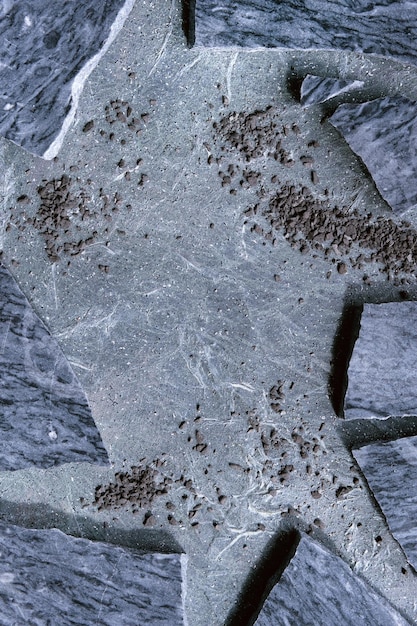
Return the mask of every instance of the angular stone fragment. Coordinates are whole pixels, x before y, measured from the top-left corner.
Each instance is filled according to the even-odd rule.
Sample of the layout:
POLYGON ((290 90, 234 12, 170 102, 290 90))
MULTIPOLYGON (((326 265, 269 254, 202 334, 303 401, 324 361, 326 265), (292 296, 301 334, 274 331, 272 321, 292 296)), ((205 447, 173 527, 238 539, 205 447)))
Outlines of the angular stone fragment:
POLYGON ((308 3, 300 3, 276 0, 224 0, 219 7, 218 0, 196 0, 195 15, 195 36, 196 46, 243 46, 247 47, 324 48, 350 50, 394 57, 403 61, 415 63, 417 59, 417 5, 400 0, 389 2, 382 0, 371 4, 366 0, 359 0, 353 3, 349 0, 334 3, 321 0, 312 0, 308 3))
POLYGON ((344 404, 344 415, 346 419, 361 418, 385 418, 389 416, 417 415, 417 303, 408 301, 379 304, 364 304, 359 335, 354 347, 348 370, 348 384, 344 404))
POLYGON ((0 470, 16 470, 31 466, 50 467, 61 463, 83 461, 108 463, 107 455, 96 427, 85 395, 67 360, 55 340, 33 310, 11 275, 5 267, 0 266, 0 470))
POLYGON ((408 624, 389 604, 386 600, 371 589, 367 584, 354 574, 346 563, 316 542, 303 535, 298 546, 296 553, 266 600, 254 626, 286 626, 293 623, 299 626, 318 624, 322 626, 334 626, 339 623, 345 626, 356 626, 360 624, 378 624, 378 626, 404 626, 408 624))
POLYGON ((43 155, 60 132, 64 120, 80 93, 85 80, 97 62, 103 50, 121 27, 132 5, 131 0, 113 0, 103 3, 92 0, 81 2, 71 0, 61 3, 59 12, 54 4, 45 0, 37 0, 36 4, 26 1, 10 0, 0 6, 0 134, 38 155, 43 155))
POLYGON ((362 470, 386 518, 391 531, 403 549, 411 565, 417 570, 417 437, 413 436, 382 443, 376 443, 362 447, 353 451, 354 456, 362 470))
POLYGON ((409 209, 417 207, 417 169, 416 156, 417 134, 417 103, 401 97, 377 99, 363 104, 342 104, 329 120, 343 136, 353 151, 360 156, 367 167, 381 195, 396 213, 403 213, 409 209))
MULTIPOLYGON (((417 207, 417 167, 415 158, 417 138, 417 103, 403 97, 386 97, 359 104, 346 103, 339 106, 329 120, 341 134, 355 153, 360 157, 367 167, 381 195, 396 213, 403 213, 409 209, 417 207)), ((301 89, 301 104, 310 105, 325 101, 335 96, 340 96, 347 92, 351 93, 362 86, 361 81, 348 82, 334 79, 308 75, 304 80, 301 89)))
POLYGON ((106 543, 71 537, 58 530, 32 530, 0 523, 0 545, 2 557, 0 567, 0 612, 2 624, 75 624, 82 626, 97 624, 112 626, 137 626, 141 624, 179 626, 183 624, 183 616, 181 594, 181 556, 177 554, 141 554, 134 550, 106 543))

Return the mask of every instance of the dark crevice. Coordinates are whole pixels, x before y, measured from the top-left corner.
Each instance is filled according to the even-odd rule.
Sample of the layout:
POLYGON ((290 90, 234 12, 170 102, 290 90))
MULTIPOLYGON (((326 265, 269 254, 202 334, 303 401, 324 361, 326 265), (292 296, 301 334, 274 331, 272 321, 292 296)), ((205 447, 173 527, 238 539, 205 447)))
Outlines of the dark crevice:
POLYGON ((30 529, 58 529, 70 536, 83 538, 95 541, 100 541, 137 550, 143 553, 183 553, 184 551, 172 536, 166 531, 147 529, 128 529, 117 527, 114 521, 110 527, 105 523, 100 523, 86 515, 74 513, 70 515, 43 504, 32 504, 3 501, 0 504, 0 522, 30 529))
POLYGON ((187 43, 190 48, 194 46, 195 42, 195 6, 196 0, 183 0, 182 7, 182 25, 184 33, 186 37, 187 43))
POLYGON ((360 326, 360 321, 363 309, 363 305, 346 305, 343 312, 336 334, 333 346, 332 353, 331 369, 329 380, 329 394, 335 413, 340 417, 344 417, 344 400, 348 383, 348 377, 347 373, 354 346, 359 334, 360 326))
POLYGON ((265 601, 272 589, 276 585, 295 553, 301 537, 300 532, 295 528, 286 525, 270 540, 257 564, 248 578, 238 599, 236 606, 227 619, 225 626, 253 626, 262 608, 265 601))

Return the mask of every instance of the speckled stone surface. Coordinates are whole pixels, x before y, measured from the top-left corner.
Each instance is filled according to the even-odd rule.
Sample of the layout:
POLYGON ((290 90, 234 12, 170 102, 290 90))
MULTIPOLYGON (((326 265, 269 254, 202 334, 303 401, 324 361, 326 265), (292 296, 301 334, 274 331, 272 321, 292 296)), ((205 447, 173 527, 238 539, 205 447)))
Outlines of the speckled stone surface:
POLYGON ((389 442, 377 443, 363 447, 353 451, 354 456, 362 470, 386 518, 391 530, 403 549, 409 561, 416 570, 417 568, 417 494, 416 490, 417 476, 417 437, 406 437, 389 442))
POLYGON ((348 370, 348 384, 345 400, 344 414, 346 419, 361 418, 385 418, 389 416, 417 415, 417 302, 395 302, 380 304, 365 304, 361 319, 361 326, 358 338, 354 347, 348 370))
POLYGON ((95 542, 66 535, 57 529, 33 530, 0 523, 1 564, 0 569, 0 620, 2 624, 29 624, 39 626, 49 624, 88 626, 94 623, 110 626, 135 626, 139 624, 180 626, 184 625, 181 594, 181 555, 141 554, 133 550, 101 542, 95 542))
POLYGON ((339 623, 345 626, 376 626, 407 626, 408 622, 354 573, 341 559, 319 544, 306 536, 302 536, 296 552, 279 581, 271 591, 256 621, 254 626, 305 626, 316 624, 323 626, 333 626, 339 623))
POLYGON ((86 396, 60 347, 36 314, 10 273, 4 266, 0 266, 0 404, 1 408, 0 425, 0 470, 15 470, 33 466, 45 468, 64 463, 86 461, 108 464, 108 456, 93 420, 86 396))
MULTIPOLYGON (((339 430, 345 422, 335 415, 328 393, 334 342, 345 307, 353 301, 400 299, 403 291, 416 300, 417 220, 411 214, 409 227, 391 213, 358 159, 333 126, 324 120, 321 106, 304 108, 295 97, 288 78, 314 74, 364 82, 368 90, 417 99, 416 67, 358 52, 269 49, 189 49, 184 35, 181 5, 175 0, 138 0, 118 35, 89 76, 56 159, 44 160, 0 137, 0 240, 5 264, 67 358, 87 396, 96 426, 109 456, 109 466, 84 462, 0 472, 0 506, 5 520, 24 526, 25 515, 40 529, 50 524, 51 509, 56 510, 57 528, 94 526, 94 538, 105 532, 137 536, 136 548, 186 553, 183 590, 185 616, 191 626, 224 626, 237 606, 245 607, 241 593, 253 596, 252 578, 256 573, 259 588, 267 584, 261 561, 284 525, 310 533, 313 538, 328 538, 348 564, 411 621, 416 620, 417 581, 339 430), (387 229, 395 245, 381 246, 381 228, 387 229), (362 235, 351 244, 360 225, 362 235)), ((247 614, 237 626, 248 626, 247 614)))

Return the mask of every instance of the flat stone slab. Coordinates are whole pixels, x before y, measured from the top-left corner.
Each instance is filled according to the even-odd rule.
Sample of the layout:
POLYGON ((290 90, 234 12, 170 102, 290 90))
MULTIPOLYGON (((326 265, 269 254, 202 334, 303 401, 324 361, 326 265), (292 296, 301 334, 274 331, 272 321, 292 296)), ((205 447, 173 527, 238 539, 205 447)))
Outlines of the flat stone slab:
POLYGON ((15 470, 33 466, 46 468, 62 463, 87 461, 108 464, 108 457, 92 417, 85 393, 56 341, 36 314, 8 270, 0 265, 0 466, 1 470, 15 470))
POLYGON ((104 3, 98 3, 91 0, 86 2, 66 1, 57 12, 55 5, 45 0, 36 1, 36 9, 32 3, 12 0, 3 4, 0 11, 0 134, 38 155, 43 155, 57 136, 70 109, 75 104, 86 78, 98 61, 104 51, 106 40, 114 38, 115 32, 120 29, 132 3, 125 0, 114 0, 104 3), (124 7, 117 24, 113 26, 119 11, 124 7))
POLYGON ((417 302, 394 302, 381 304, 364 304, 359 335, 354 347, 348 370, 348 385, 344 403, 344 419, 365 418, 385 418, 389 416, 417 415, 417 302))
POLYGON ((271 591, 255 623, 256 626, 282 626, 293 624, 299 626, 315 624, 322 626, 333 626, 338 623, 347 626, 365 625, 393 626, 401 626, 409 623, 362 580, 354 574, 347 564, 318 543, 303 535, 296 552, 279 581, 271 591))
POLYGON ((313 0, 307 4, 275 0, 242 0, 238 2, 226 0, 220 4, 215 0, 196 0, 195 45, 208 47, 223 46, 300 48, 302 49, 323 48, 348 50, 394 57, 399 60, 415 63, 417 58, 417 4, 413 2, 384 0, 370 4, 365 0, 360 0, 353 4, 348 0, 336 3, 320 0, 313 0))
POLYGON ((181 590, 181 556, 177 554, 141 554, 134 550, 106 543, 71 537, 58 530, 32 530, 0 523, 0 542, 2 558, 0 568, 0 611, 2 624, 73 624, 89 626, 95 623, 111 626, 135 626, 139 624, 179 626, 183 624, 181 590))
POLYGON ((417 570, 417 437, 413 436, 389 442, 377 443, 365 446, 353 451, 354 456, 362 470, 386 518, 391 531, 402 547, 411 565, 417 570))

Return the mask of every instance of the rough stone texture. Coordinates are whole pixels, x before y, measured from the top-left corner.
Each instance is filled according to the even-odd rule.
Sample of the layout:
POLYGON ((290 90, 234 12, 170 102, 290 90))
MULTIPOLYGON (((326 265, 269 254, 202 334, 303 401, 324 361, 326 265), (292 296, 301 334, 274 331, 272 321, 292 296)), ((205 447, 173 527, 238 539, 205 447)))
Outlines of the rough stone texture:
POLYGON ((399 542, 405 552, 410 564, 417 570, 417 494, 416 490, 417 476, 417 437, 408 437, 393 441, 368 445, 353 451, 354 456, 362 470, 386 518, 393 535, 399 542))
POLYGON ((85 79, 97 63, 106 40, 115 35, 110 31, 119 11, 124 8, 114 29, 119 30, 132 4, 121 0, 108 0, 98 3, 93 0, 80 2, 73 0, 66 1, 57 13, 55 5, 47 0, 38 0, 34 2, 12 0, 1 4, 0 14, 0 134, 36 154, 43 155, 60 132, 64 119, 76 102, 85 79))
POLYGON ((181 594, 181 555, 141 554, 134 550, 105 543, 71 537, 58 530, 32 530, 0 523, 1 564, 0 569, 0 620, 2 624, 29 624, 39 626, 50 624, 89 626, 94 623, 110 626, 135 626, 139 624, 180 626, 184 624, 181 594))
POLYGON ((1 408, 0 431, 0 470, 14 470, 33 466, 45 468, 64 463, 80 461, 107 463, 108 458, 92 416, 85 394, 61 349, 34 311, 8 270, 0 265, 0 404, 1 408))
POLYGON ((302 536, 295 555, 290 562, 279 581, 271 591, 256 621, 254 626, 288 626, 294 624, 301 626, 316 624, 323 626, 333 626, 339 623, 345 626, 376 626, 405 626, 409 623, 365 583, 353 573, 346 563, 319 544, 306 536, 302 536))
MULTIPOLYGON (((302 107, 289 89, 288 75, 318 74, 363 82, 376 91, 381 88, 410 97, 416 88, 415 68, 360 53, 316 51, 188 49, 183 33, 180 2, 165 0, 138 0, 120 34, 87 80, 74 121, 56 160, 44 162, 5 140, 0 140, 1 241, 4 261, 68 357, 91 403, 92 413, 109 454, 111 468, 82 463, 0 474, 1 508, 5 516, 13 514, 17 525, 24 505, 66 514, 74 526, 88 518, 97 529, 139 533, 138 548, 157 542, 160 533, 171 538, 189 557, 183 585, 186 616, 191 626, 223 626, 282 521, 318 535, 327 534, 350 565, 412 620, 416 618, 417 581, 370 494, 349 449, 345 448, 327 392, 334 338, 347 298, 368 296, 373 289, 389 300, 406 289, 415 298, 415 243, 411 256, 407 237, 416 242, 416 219, 407 226, 390 213, 358 159, 331 125, 323 122, 320 107, 302 107), (220 121, 232 114, 256 120, 261 110, 266 128, 276 123, 275 149, 260 138, 253 156, 220 133, 220 121), (44 209, 54 196, 52 188, 65 177, 69 199, 62 198, 52 212, 52 241, 44 209), (383 228, 404 244, 387 252, 376 240, 383 228), (365 230, 353 245, 350 238, 358 221, 361 229, 372 221, 372 250, 365 230), (325 232, 318 233, 316 220, 325 205, 325 232), (286 220, 282 226, 266 214, 271 206, 286 220), (305 243, 291 240, 298 225, 305 243), (385 254, 391 269, 388 273, 378 260, 385 254), (375 536, 384 539, 376 551, 375 536)), ((256 124, 245 135, 250 142, 261 136, 256 124)))
POLYGON ((385 418, 389 416, 417 415, 417 302, 395 302, 375 305, 365 304, 361 319, 361 326, 358 338, 354 347, 348 370, 348 385, 345 399, 344 414, 346 419, 361 418, 385 418))
POLYGON ((371 4, 365 0, 336 2, 319 0, 313 0, 307 4, 301 4, 292 0, 241 0, 237 2, 230 0, 223 1, 220 6, 216 0, 196 0, 196 44, 200 46, 232 46, 302 48, 329 48, 355 51, 395 57, 405 62, 415 62, 417 57, 417 7, 415 2, 382 0, 371 4))

